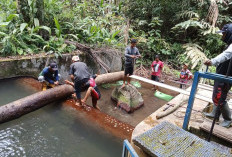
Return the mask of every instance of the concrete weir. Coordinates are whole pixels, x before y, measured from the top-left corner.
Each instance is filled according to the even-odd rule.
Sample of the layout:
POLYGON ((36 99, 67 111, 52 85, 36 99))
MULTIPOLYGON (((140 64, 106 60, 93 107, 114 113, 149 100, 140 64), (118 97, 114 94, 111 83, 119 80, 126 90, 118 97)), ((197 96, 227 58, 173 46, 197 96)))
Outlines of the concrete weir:
MULTIPOLYGON (((178 127, 182 128, 183 123, 187 105, 188 101, 188 96, 186 95, 180 94, 177 96, 169 102, 146 118, 136 126, 132 134, 131 141, 131 143, 135 150, 138 154, 141 157, 148 157, 147 153, 142 149, 136 145, 133 141, 135 138, 146 132, 161 123, 165 121, 166 121, 173 124, 178 127), (181 103, 183 104, 173 112, 161 118, 157 119, 157 116, 167 110, 171 110, 175 106, 180 104, 181 103)), ((195 102, 194 103, 191 117, 188 130, 201 138, 206 139, 208 136, 209 127, 205 127, 207 123, 208 124, 212 124, 212 121, 208 119, 203 116, 203 112, 210 112, 211 109, 212 111, 212 106, 209 102, 195 98, 195 102), (206 130, 206 132, 204 131, 202 130, 206 130)), ((216 127, 215 125, 215 130, 213 133, 214 136, 212 140, 223 145, 218 145, 227 151, 230 152, 232 147, 232 139, 231 141, 232 133, 232 127, 231 127, 227 129, 223 128, 218 125, 216 127), (226 146, 221 146, 224 145, 226 146)), ((210 97, 212 94, 212 86, 205 85, 201 84, 199 87, 197 94, 206 97, 210 97)), ((190 88, 186 90, 190 91, 190 88)), ((232 111, 232 107, 230 104, 231 109, 232 111)))
MULTIPOLYGON (((46 54, 41 54, 29 56, 21 56, 13 57, 1 58, 0 56, 0 67, 5 67, 0 69, 0 79, 13 77, 20 76, 32 76, 37 78, 39 74, 45 66, 47 66, 50 62, 55 61, 58 65, 58 70, 62 77, 61 79, 63 80, 68 78, 69 76, 69 70, 71 62, 71 59, 73 55, 79 55, 81 61, 86 63, 91 73, 105 73, 104 69, 98 66, 97 66, 92 57, 85 53, 80 51, 75 51, 75 52, 67 54, 62 54, 62 56, 57 56, 53 54, 50 55, 46 54)), ((101 56, 102 59, 105 63, 110 69, 110 72, 114 72, 121 71, 122 67, 121 55, 117 54, 107 54, 103 52, 105 51, 101 51, 98 55, 101 56)))

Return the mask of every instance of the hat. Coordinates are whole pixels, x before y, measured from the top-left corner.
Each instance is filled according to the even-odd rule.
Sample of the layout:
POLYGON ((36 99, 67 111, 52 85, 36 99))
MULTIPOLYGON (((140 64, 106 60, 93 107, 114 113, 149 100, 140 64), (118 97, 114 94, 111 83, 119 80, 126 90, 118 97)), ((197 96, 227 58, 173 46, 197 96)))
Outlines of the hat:
POLYGON ((135 39, 131 39, 131 43, 137 43, 137 40, 135 39))
POLYGON ((73 56, 72 59, 72 61, 76 62, 79 61, 79 56, 73 56))
POLYGON ((218 33, 231 32, 232 32, 232 23, 228 24, 225 24, 221 30, 219 31, 216 32, 218 33))
POLYGON ((50 63, 49 67, 53 69, 54 71, 58 70, 58 67, 56 63, 54 62, 52 63, 50 63))
POLYGON ((159 55, 156 55, 155 58, 160 58, 159 55))
POLYGON ((189 65, 186 63, 184 63, 182 64, 188 67, 189 65))

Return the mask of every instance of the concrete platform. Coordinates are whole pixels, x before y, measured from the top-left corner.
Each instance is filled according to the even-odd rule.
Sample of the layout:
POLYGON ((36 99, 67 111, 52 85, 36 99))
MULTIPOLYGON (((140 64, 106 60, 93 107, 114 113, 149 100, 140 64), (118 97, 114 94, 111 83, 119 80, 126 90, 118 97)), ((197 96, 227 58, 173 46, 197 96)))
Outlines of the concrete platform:
MULTIPOLYGON (((181 94, 177 96, 165 105, 149 116, 137 125, 134 130, 132 134, 132 141, 138 136, 151 129, 155 126, 159 124, 164 121, 167 121, 173 124, 182 128, 183 123, 187 105, 188 100, 188 96, 181 94), (184 101, 184 105, 178 108, 177 110, 170 114, 162 118, 158 119, 157 120, 156 115, 162 113, 164 109, 171 105, 167 104, 177 105, 182 102, 183 103, 184 101)), ((199 132, 197 133, 203 132, 200 128, 200 127, 204 122, 206 118, 202 115, 203 110, 206 110, 206 108, 209 108, 209 102, 198 99, 195 99, 192 112, 191 117, 189 124, 189 129, 193 132, 199 132)), ((212 95, 212 87, 206 86, 204 86, 208 88, 198 88, 197 94, 207 97, 211 97, 212 95)), ((145 157, 150 156, 147 154, 142 150, 131 142, 136 151, 139 155, 141 157, 145 157)), ((232 127, 230 127, 228 132, 232 132, 232 127)), ((170 107, 166 110, 171 110, 172 107, 170 107)), ((190 90, 190 88, 186 90, 190 90)), ((231 146, 232 148, 232 143, 231 146)))

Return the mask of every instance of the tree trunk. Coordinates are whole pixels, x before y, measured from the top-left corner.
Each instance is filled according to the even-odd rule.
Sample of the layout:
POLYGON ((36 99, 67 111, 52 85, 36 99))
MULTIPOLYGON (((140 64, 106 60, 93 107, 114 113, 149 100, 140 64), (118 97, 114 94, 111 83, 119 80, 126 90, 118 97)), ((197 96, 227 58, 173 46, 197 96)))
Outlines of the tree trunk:
MULTIPOLYGON (((20 117, 26 114, 36 110, 42 107, 55 101, 57 101, 65 98, 72 94, 74 92, 74 88, 72 86, 68 85, 61 85, 47 90, 46 91, 42 91, 31 95, 15 101, 0 107, 0 123, 3 123, 20 117)), ((96 78, 96 83, 99 85, 104 83, 108 83, 120 80, 122 80, 124 75, 123 71, 119 72, 111 73, 100 75, 96 78)))
POLYGON ((119 71, 121 72, 116 72, 112 73, 102 74, 97 77, 96 80, 97 85, 99 85, 109 83, 115 82, 119 80, 122 80, 124 76, 124 71, 119 71))
POLYGON ((65 42, 66 44, 75 45, 77 49, 81 51, 86 52, 93 58, 97 65, 100 64, 100 65, 107 73, 110 72, 110 68, 101 60, 101 58, 96 55, 95 51, 94 51, 89 47, 79 43, 71 41, 65 40, 65 42))
POLYGON ((28 1, 26 0, 17 0, 17 9, 19 14, 22 14, 24 21, 24 22, 29 23, 30 21, 30 13, 29 15, 30 12, 28 4, 28 1))
MULTIPOLYGON (((45 25, 44 12, 45 12, 44 9, 44 0, 36 0, 36 9, 37 7, 36 17, 39 21, 40 26, 45 25)), ((43 39, 47 40, 49 39, 49 35, 46 30, 42 29, 39 30, 39 35, 42 36, 43 39)))

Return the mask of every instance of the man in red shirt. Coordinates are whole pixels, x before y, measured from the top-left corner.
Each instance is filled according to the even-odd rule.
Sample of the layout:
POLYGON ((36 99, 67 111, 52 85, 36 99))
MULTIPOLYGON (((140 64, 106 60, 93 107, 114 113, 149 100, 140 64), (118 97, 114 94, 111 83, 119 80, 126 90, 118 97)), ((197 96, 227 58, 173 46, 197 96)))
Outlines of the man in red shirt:
MULTIPOLYGON (((151 79, 158 82, 160 81, 160 78, 163 66, 163 62, 161 61, 160 60, 158 55, 155 56, 155 61, 152 62, 151 68, 152 72, 151 79)), ((154 89, 156 90, 159 88, 155 86, 154 85, 154 89)))

